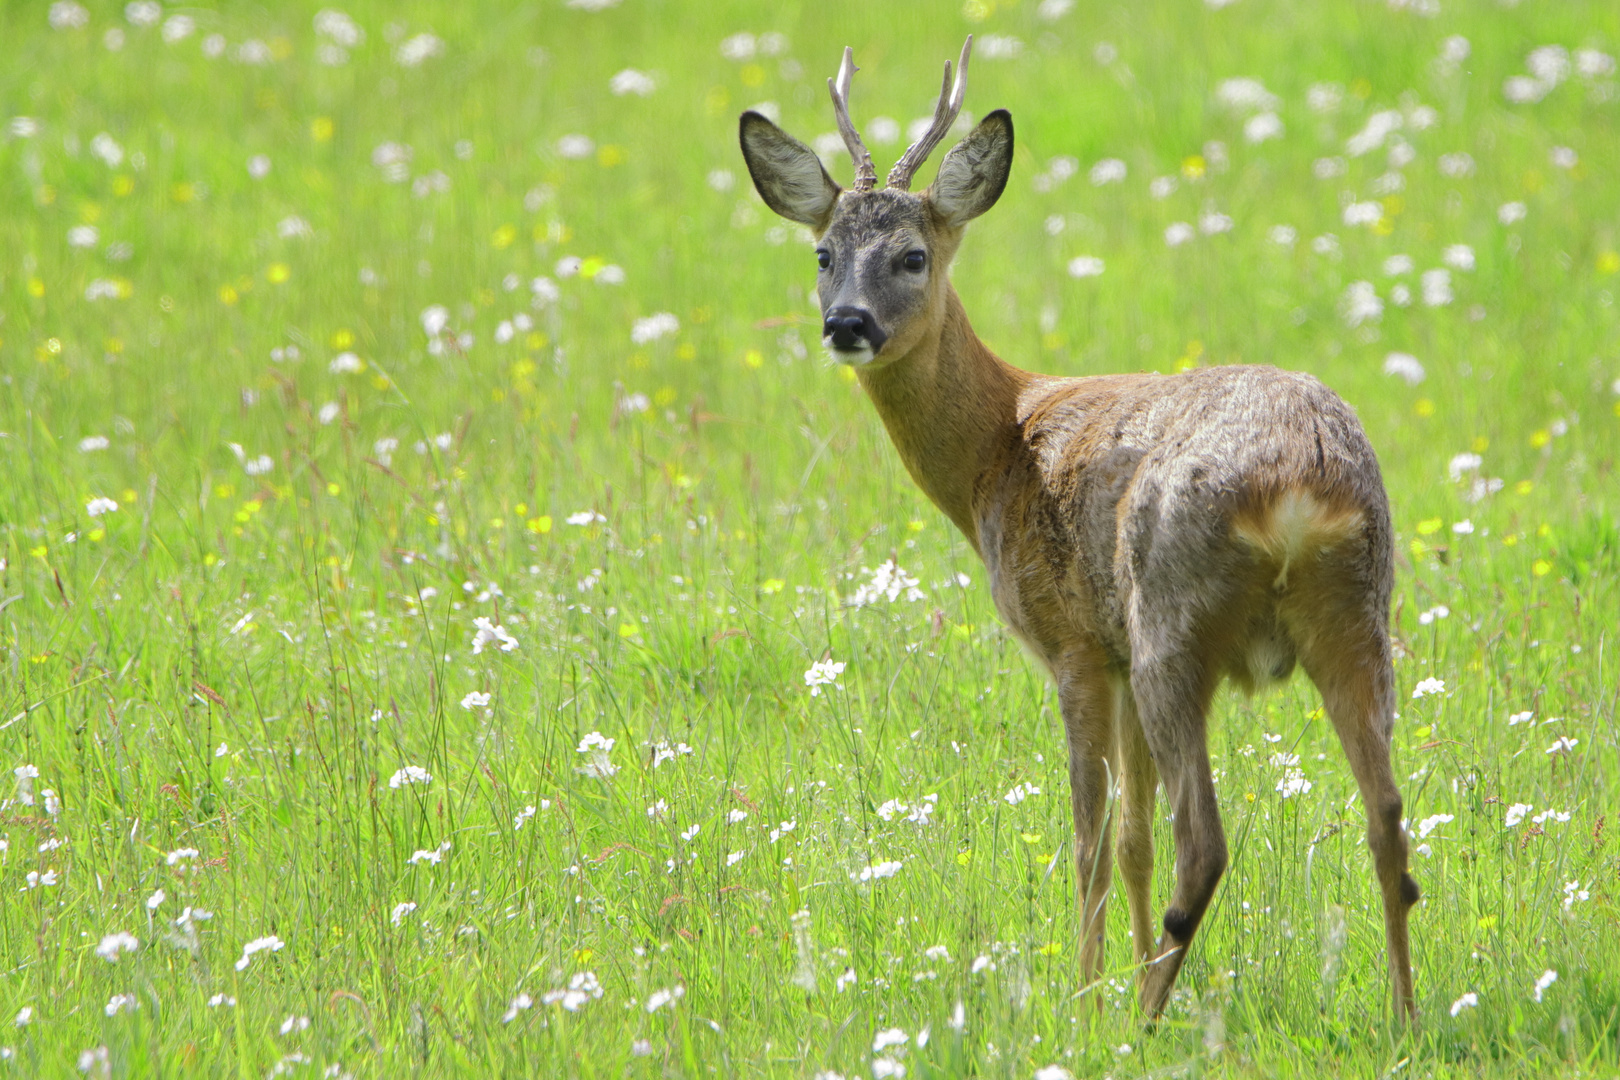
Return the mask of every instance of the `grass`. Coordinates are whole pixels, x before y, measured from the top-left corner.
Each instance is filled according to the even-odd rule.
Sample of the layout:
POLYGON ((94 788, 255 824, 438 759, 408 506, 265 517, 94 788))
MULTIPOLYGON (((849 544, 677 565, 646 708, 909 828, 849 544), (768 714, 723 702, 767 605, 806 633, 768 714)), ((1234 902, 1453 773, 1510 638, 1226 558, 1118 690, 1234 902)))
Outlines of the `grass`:
MULTIPOLYGON (((118 1075, 867 1075, 898 1060, 910 1076, 1151 1075, 1602 1075, 1620 1066, 1620 941, 1615 918, 1617 528, 1620 93, 1598 59, 1517 104, 1503 90, 1539 45, 1617 52, 1620 14, 1608 4, 1444 5, 1434 18, 1377 4, 1093 7, 982 0, 962 7, 625 3, 596 13, 549 1, 515 6, 351 5, 364 42, 314 30, 312 4, 168 10, 150 27, 98 2, 82 27, 53 29, 41 4, 0 9, 0 581, 0 763, 17 772, 0 794, 0 1075, 118 1075), (804 139, 833 130, 822 84, 846 42, 857 49, 856 122, 924 115, 939 66, 977 32, 968 109, 1011 108, 1020 138, 1012 184, 965 242, 955 278, 979 333, 1021 367, 1072 374, 1262 361, 1315 372, 1356 406, 1381 456, 1399 528, 1397 755, 1426 898, 1413 920, 1421 1026, 1404 1036, 1388 1022, 1380 924, 1353 784, 1308 683, 1217 702, 1210 745, 1234 858, 1164 1025, 1146 1034, 1132 1008, 1123 903, 1114 903, 1101 1014, 1078 1002, 1065 766, 1054 697, 999 626, 972 552, 906 478, 858 387, 819 359, 809 251, 749 193, 734 139, 737 112, 764 100, 804 139), (1219 85, 1246 75, 1276 96, 1283 137, 1251 145, 1219 85), (857 588, 893 557, 925 594, 852 606, 857 588), (1391 108, 1402 130, 1359 157, 1346 142, 1391 108), (1383 312, 1347 326, 1347 294, 1370 281, 1383 312), (1284 798, 1279 753, 1296 754, 1311 790, 1284 798), (1420 274, 1449 266, 1450 303, 1426 304, 1420 274), (679 330, 633 343, 634 321, 662 311, 679 330), (720 42, 742 32, 782 34, 731 60, 720 42), (626 67, 652 75, 648 96, 609 92, 626 67), (814 695, 803 674, 823 658, 848 665, 814 695), (1419 360, 1421 384, 1384 374, 1391 352, 1419 360), (478 617, 517 640, 473 650, 478 617), (1346 225, 1340 193, 1373 205, 1366 225, 1346 225), (1124 161, 1123 183, 1088 182, 1101 158, 1124 161), (992 60, 985 35, 1018 38, 1019 56, 992 60), (1334 109, 1307 106, 1318 83, 1338 87, 1334 109), (1068 276, 1083 255, 1104 260, 1101 277, 1068 276), (1450 35, 1467 37, 1467 59, 1442 60, 1450 35)), ((1158 903, 1168 894, 1169 833, 1160 823, 1158 903)))

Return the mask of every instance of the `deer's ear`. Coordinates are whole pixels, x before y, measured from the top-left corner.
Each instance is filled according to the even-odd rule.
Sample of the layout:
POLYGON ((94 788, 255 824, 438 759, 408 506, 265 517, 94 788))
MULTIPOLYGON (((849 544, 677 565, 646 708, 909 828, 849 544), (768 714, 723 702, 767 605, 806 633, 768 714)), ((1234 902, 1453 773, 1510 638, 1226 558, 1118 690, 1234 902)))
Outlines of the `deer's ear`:
POLYGON ((761 114, 748 110, 740 118, 740 142, 743 155, 756 189, 766 204, 777 214, 809 227, 819 234, 829 222, 841 190, 828 174, 813 150, 788 134, 761 114))
POLYGON ((996 110, 987 116, 944 157, 935 181, 925 193, 930 205, 949 227, 959 228, 991 208, 1002 194, 1010 174, 1013 150, 1013 129, 1010 114, 1005 110, 996 110))

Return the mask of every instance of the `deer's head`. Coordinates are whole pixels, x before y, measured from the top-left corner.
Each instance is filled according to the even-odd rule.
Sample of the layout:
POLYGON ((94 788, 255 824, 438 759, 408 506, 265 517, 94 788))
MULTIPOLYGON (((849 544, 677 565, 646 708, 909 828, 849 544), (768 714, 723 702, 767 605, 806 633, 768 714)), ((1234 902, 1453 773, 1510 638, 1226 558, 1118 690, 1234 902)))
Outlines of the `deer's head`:
POLYGON ((817 286, 823 319, 823 341, 837 360, 857 366, 881 366, 901 357, 942 324, 950 264, 967 223, 993 206, 1003 191, 1011 168, 1013 133, 1010 115, 1003 109, 991 113, 945 156, 934 183, 920 195, 909 190, 913 174, 951 127, 962 106, 971 36, 962 50, 954 86, 949 60, 932 125, 889 172, 885 189, 875 191, 873 163, 848 115, 848 92, 854 70, 852 50, 847 49, 837 78, 828 80, 840 132, 857 167, 854 185, 846 192, 831 179, 815 152, 755 111, 743 113, 740 124, 741 147, 756 189, 773 212, 809 227, 816 236, 817 286))

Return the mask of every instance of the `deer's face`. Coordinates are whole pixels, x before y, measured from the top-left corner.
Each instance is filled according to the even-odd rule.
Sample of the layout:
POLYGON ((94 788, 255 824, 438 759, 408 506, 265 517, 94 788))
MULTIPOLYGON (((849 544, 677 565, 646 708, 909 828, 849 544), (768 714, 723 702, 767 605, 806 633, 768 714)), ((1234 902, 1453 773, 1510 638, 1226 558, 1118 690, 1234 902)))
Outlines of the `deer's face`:
POLYGON ((929 317, 940 301, 953 238, 943 237, 924 197, 907 192, 875 191, 840 196, 829 225, 816 241, 817 287, 823 322, 823 343, 836 360, 858 366, 883 362, 905 354, 933 321, 929 317))
POLYGON ((758 192, 774 212, 810 227, 816 237, 817 287, 823 322, 823 342, 835 360, 857 366, 882 366, 903 357, 942 323, 949 267, 966 224, 994 204, 1004 188, 1011 165, 1012 125, 1005 110, 989 115, 943 159, 936 182, 923 194, 893 189, 845 192, 832 181, 813 151, 755 112, 742 115, 741 147, 758 192))

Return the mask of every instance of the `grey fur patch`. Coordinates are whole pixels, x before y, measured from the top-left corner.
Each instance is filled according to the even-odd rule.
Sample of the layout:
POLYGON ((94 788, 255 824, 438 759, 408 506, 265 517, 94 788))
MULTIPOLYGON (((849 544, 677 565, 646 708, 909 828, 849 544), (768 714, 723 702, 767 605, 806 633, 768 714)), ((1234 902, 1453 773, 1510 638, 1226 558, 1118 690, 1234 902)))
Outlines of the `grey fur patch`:
POLYGON ((813 150, 785 132, 759 113, 749 111, 741 115, 739 130, 741 148, 756 190, 775 213, 809 227, 819 233, 825 228, 842 191, 829 176, 813 150))

